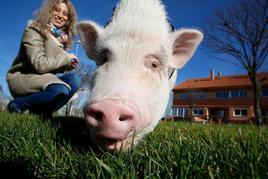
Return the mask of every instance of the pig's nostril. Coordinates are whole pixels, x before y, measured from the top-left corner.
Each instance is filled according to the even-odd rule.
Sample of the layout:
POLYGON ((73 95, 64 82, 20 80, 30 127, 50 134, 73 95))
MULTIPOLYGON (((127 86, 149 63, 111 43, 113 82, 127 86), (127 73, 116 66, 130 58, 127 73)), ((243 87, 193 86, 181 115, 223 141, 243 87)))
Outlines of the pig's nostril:
POLYGON ((131 115, 123 115, 119 117, 119 121, 123 121, 130 120, 134 117, 131 115))
POLYGON ((103 117, 103 113, 102 112, 91 109, 88 109, 87 112, 87 116, 91 117, 98 121, 101 121, 103 117))
POLYGON ((120 121, 124 121, 128 119, 125 117, 120 117, 119 119, 120 121))
POLYGON ((102 119, 103 115, 101 112, 95 112, 95 118, 98 122, 99 121, 102 119))

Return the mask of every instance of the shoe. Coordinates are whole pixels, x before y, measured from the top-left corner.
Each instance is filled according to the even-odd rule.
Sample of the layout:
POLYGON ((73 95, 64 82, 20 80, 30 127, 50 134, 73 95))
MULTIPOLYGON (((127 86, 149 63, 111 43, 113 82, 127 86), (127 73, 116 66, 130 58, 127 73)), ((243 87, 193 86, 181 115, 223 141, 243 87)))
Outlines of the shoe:
POLYGON ((15 104, 17 103, 13 100, 14 101, 10 101, 7 106, 7 108, 8 112, 15 113, 23 114, 22 113, 24 112, 15 104))

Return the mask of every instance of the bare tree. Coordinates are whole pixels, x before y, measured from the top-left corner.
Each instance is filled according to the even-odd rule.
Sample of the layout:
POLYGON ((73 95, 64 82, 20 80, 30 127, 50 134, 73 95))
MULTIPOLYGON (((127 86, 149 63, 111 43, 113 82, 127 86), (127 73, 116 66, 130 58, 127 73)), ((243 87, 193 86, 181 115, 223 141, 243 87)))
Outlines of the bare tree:
POLYGON ((81 87, 84 88, 89 88, 91 84, 91 80, 94 70, 95 70, 93 66, 89 64, 82 63, 78 66, 80 67, 76 69, 76 71, 79 75, 81 79, 81 87))
POLYGON ((260 97, 262 83, 264 79, 259 78, 257 74, 266 62, 268 51, 268 0, 240 0, 237 4, 224 10, 217 11, 213 17, 209 19, 207 27, 205 30, 205 45, 211 49, 213 53, 229 55, 235 58, 225 59, 228 62, 239 66, 246 70, 253 85, 254 95, 254 109, 257 124, 261 125, 263 122, 261 114, 260 97))
POLYGON ((74 109, 76 104, 79 104, 74 101, 79 100, 80 96, 79 95, 83 90, 88 89, 90 88, 91 80, 93 74, 94 68, 92 65, 83 63, 84 62, 80 62, 79 66, 76 69, 76 74, 77 72, 80 77, 81 81, 81 88, 77 91, 78 97, 75 99, 69 101, 65 106, 65 115, 69 116, 70 114, 71 116, 72 109, 74 109))
POLYGON ((200 91, 196 90, 192 89, 194 90, 190 90, 185 94, 186 96, 186 100, 189 107, 189 117, 193 123, 194 120, 193 109, 196 105, 200 98, 200 91))

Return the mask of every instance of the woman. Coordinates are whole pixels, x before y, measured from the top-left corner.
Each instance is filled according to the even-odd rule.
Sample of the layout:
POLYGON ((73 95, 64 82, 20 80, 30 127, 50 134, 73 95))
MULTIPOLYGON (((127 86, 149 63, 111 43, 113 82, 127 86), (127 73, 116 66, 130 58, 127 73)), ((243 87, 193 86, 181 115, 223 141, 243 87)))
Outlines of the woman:
POLYGON ((21 43, 19 52, 6 76, 10 91, 14 98, 8 105, 8 110, 12 112, 21 113, 27 110, 33 113, 41 115, 43 117, 51 117, 53 112, 57 110, 67 103, 80 86, 80 79, 76 73, 71 72, 67 73, 62 73, 64 72, 73 70, 78 64, 78 58, 73 54, 68 54, 65 50, 71 47, 75 33, 76 19, 76 12, 70 0, 46 0, 37 13, 35 19, 28 26, 24 32, 21 43))

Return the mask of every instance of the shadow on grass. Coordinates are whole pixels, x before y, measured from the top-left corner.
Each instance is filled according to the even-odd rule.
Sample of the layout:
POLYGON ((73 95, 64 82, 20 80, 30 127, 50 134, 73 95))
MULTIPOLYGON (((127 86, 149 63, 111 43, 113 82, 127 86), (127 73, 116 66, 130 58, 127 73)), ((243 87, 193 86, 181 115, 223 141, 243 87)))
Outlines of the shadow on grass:
POLYGON ((94 147, 91 144, 90 138, 89 131, 87 127, 83 118, 75 117, 65 117, 62 116, 58 117, 54 117, 51 121, 52 125, 56 128, 57 128, 57 139, 60 145, 69 144, 73 147, 77 149, 78 151, 85 150, 89 150, 94 147))
POLYGON ((20 159, 15 160, 17 161, 0 161, 0 178, 6 179, 10 178, 14 179, 19 178, 34 178, 34 177, 31 173, 28 168, 28 162, 20 159))

